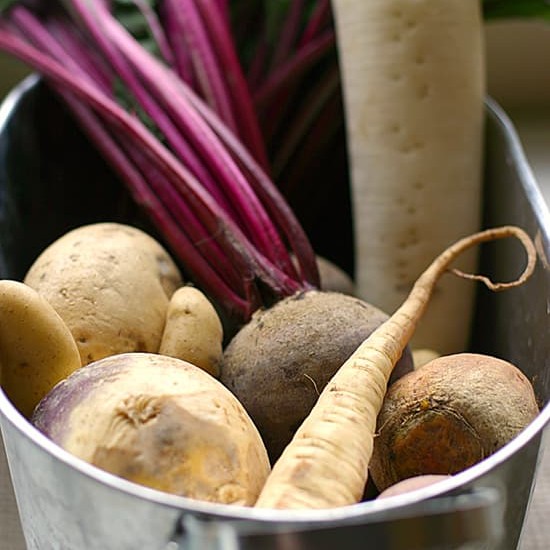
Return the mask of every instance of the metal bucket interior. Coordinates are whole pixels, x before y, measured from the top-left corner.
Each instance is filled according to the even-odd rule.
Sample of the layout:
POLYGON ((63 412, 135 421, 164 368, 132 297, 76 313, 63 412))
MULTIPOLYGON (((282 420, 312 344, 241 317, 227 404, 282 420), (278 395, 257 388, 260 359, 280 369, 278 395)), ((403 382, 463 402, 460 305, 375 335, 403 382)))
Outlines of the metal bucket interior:
MULTIPOLYGON (((385 500, 365 502, 335 510, 294 512, 262 510, 208 504, 151 490, 112 476, 66 453, 29 425, 0 389, 0 423, 27 545, 32 549, 46 550, 52 548, 97 550, 207 548, 290 548, 294 549, 364 548, 370 543, 384 550, 477 547, 505 549, 517 547, 540 456, 541 440, 549 419, 550 381, 550 276, 547 260, 550 249, 550 216, 511 123, 495 103, 487 101, 485 195, 485 226, 518 224, 535 238, 541 258, 534 277, 525 286, 496 295, 479 288, 471 349, 499 356, 518 365, 531 380, 543 410, 534 422, 515 439, 486 460, 434 486, 385 500)), ((12 92, 0 109, 0 277, 21 279, 31 262, 46 245, 72 227, 93 221, 114 220, 132 223, 156 235, 124 190, 39 80, 31 76, 12 92)), ((481 270, 497 280, 515 277, 514 267, 522 263, 522 250, 505 241, 482 248, 481 270)))

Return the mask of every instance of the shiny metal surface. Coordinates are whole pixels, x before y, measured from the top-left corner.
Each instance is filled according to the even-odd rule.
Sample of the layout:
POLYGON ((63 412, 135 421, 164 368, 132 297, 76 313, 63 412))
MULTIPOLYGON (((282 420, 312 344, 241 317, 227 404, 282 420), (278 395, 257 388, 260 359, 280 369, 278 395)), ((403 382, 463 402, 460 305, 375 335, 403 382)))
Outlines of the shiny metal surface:
MULTIPOLYGON (((541 439, 549 420, 550 381, 549 354, 550 275, 546 261, 550 248, 550 216, 510 123, 495 103, 487 102, 486 226, 516 223, 535 235, 542 259, 532 280, 525 286, 496 296, 480 289, 472 348, 500 356, 517 364, 532 379, 543 410, 537 419, 513 441, 485 461, 439 484, 392 498, 329 511, 293 512, 247 509, 202 503, 137 486, 99 470, 61 450, 29 425, 0 390, 0 423, 28 548, 33 549, 104 550, 251 549, 320 550, 336 548, 363 548, 371 544, 383 550, 473 548, 516 549, 535 477, 541 439)), ((42 174, 57 177, 56 185, 75 186, 75 181, 64 183, 62 171, 43 168, 48 161, 37 148, 33 111, 40 102, 40 92, 32 79, 13 92, 0 111, 0 276, 18 277, 28 257, 64 228, 56 224, 64 204, 53 203, 47 212, 40 212, 40 232, 29 230, 30 215, 20 211, 27 204, 19 186, 42 174), (14 161, 14 146, 19 157, 14 161)), ((496 278, 513 278, 510 268, 521 264, 521 250, 510 243, 500 243, 482 250, 482 269, 496 278)), ((85 179, 94 177, 87 163, 91 160, 84 151, 77 159, 85 179)), ((71 224, 91 214, 71 211, 71 224)))

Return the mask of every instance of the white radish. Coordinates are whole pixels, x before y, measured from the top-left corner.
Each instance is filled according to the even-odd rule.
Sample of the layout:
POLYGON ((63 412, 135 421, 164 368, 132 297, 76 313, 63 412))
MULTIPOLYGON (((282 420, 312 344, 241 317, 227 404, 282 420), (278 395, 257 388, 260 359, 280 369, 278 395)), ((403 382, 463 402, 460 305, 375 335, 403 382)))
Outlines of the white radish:
MULTIPOLYGON (((356 283, 358 296, 386 311, 394 311, 404 299, 423 268, 437 252, 462 235, 478 231, 481 223, 481 180, 485 79, 482 15, 479 0, 332 0, 343 83, 351 176, 356 256, 356 283)), ((470 285, 462 285, 453 277, 444 281, 425 318, 418 328, 412 343, 413 347, 432 348, 441 354, 465 350, 468 341, 475 288, 470 285)), ((461 259, 461 268, 471 272, 476 270, 476 255, 472 252, 461 259)))

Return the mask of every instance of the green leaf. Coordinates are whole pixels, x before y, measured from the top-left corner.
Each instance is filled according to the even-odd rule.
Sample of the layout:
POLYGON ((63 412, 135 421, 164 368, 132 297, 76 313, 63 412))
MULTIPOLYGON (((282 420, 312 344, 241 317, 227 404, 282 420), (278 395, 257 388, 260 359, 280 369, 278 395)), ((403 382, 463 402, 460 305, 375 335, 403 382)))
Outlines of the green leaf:
MULTIPOLYGON (((141 45, 155 55, 159 55, 159 49, 154 36, 145 17, 137 6, 134 0, 114 0, 112 3, 112 13, 116 18, 141 45)), ((160 0, 143 0, 150 8, 155 9, 160 0)))
POLYGON ((550 0, 483 0, 483 14, 485 19, 510 18, 538 18, 550 21, 550 0))
POLYGON ((0 0, 0 14, 8 10, 13 6, 18 3, 19 3, 20 0, 0 0))

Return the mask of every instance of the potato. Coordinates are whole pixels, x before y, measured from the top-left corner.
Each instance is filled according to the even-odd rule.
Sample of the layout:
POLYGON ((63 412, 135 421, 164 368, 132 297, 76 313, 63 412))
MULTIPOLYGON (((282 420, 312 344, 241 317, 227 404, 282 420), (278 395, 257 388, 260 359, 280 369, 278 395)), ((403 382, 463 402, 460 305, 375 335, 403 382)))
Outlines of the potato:
POLYGON ((123 224, 109 223, 99 223, 80 227, 65 234, 43 251, 30 268, 24 280, 50 303, 68 326, 77 344, 83 365, 113 354, 132 351, 157 352, 161 341, 169 298, 182 282, 179 270, 165 249, 151 237, 140 230, 123 224))
POLYGON ((449 478, 449 475, 437 474, 429 475, 431 474, 425 474, 405 479, 390 486, 380 493, 376 498, 380 499, 403 494, 411 491, 420 489, 434 484, 449 478))
POLYGON ((19 281, 4 280, 0 282, 0 383, 6 394, 15 406, 24 416, 29 417, 37 403, 59 382, 81 366, 77 346, 68 328, 50 304, 33 289, 19 281))
POLYGON ((218 378, 223 354, 223 328, 222 323, 214 307, 205 294, 198 289, 191 286, 184 286, 177 290, 171 297, 167 311, 166 322, 159 349, 159 353, 182 359, 196 365, 212 375, 218 378))
POLYGON ((253 504, 269 472, 269 464, 265 448, 257 430, 239 402, 222 384, 201 369, 179 359, 155 354, 134 352, 108 357, 79 369, 58 385, 40 402, 32 418, 33 424, 61 447, 96 466, 123 478, 158 490, 211 502, 246 505, 253 504))
MULTIPOLYGON (((336 371, 368 335, 388 317, 384 312, 356 298, 335 292, 307 291, 282 300, 269 309, 257 311, 249 322, 232 339, 225 349, 220 379, 242 402, 263 436, 271 461, 276 460, 317 400, 319 394, 336 371)), ((395 377, 412 369, 412 357, 408 348, 394 370, 395 377)))
POLYGON ((382 491, 391 485, 409 477, 426 474, 454 474, 474 465, 492 454, 511 440, 538 415, 539 409, 532 385, 523 373, 514 365, 501 359, 481 354, 462 353, 437 358, 402 377, 388 389, 377 421, 378 431, 369 468, 370 473, 377 488, 382 491))

